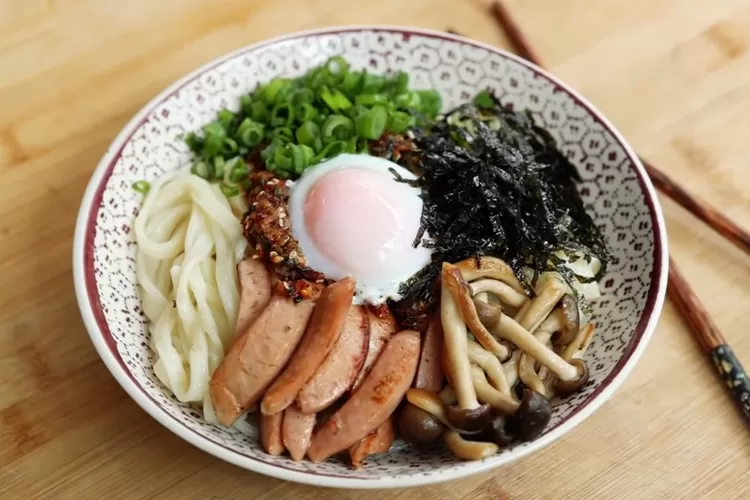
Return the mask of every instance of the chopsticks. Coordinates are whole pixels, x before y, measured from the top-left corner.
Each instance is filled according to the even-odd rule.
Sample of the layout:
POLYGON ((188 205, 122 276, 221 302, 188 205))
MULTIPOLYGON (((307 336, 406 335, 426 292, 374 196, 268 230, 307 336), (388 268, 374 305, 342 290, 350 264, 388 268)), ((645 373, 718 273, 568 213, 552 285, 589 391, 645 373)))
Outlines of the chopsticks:
MULTIPOLYGON (((730 390, 735 404, 748 423, 750 423, 750 380, 728 343, 670 256, 668 294, 684 318, 701 349, 709 356, 719 374, 730 390)), ((641 159, 655 187, 745 252, 750 254, 750 235, 724 215, 691 195, 674 181, 646 161, 641 159)), ((517 53, 522 57, 540 67, 544 67, 541 59, 516 22, 502 1, 495 0, 492 7, 493 15, 503 29, 517 53)))

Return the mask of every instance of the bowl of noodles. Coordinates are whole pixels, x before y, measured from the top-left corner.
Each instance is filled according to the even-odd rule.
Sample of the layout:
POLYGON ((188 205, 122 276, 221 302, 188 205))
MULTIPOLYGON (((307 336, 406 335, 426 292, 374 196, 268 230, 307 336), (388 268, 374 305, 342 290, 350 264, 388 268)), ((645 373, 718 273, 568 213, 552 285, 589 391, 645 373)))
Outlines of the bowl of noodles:
POLYGON ((507 464, 554 441, 589 416, 622 384, 649 342, 663 305, 667 268, 666 236, 660 206, 641 163, 620 134, 590 103, 549 73, 508 53, 462 37, 419 29, 374 26, 324 29, 290 35, 239 49, 180 79, 145 106, 117 136, 93 174, 79 212, 74 247, 74 273, 79 308, 93 343, 114 377, 144 410, 187 442, 230 463, 268 476, 321 486, 371 488, 419 486, 463 477, 507 464))

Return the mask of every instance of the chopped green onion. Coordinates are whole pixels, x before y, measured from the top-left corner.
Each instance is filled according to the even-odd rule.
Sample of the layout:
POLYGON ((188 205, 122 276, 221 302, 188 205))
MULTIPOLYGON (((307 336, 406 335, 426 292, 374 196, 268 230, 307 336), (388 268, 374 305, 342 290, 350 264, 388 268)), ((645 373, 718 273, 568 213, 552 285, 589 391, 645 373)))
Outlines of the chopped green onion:
POLYGON ((389 100, 387 95, 383 94, 360 94, 355 97, 355 104, 362 106, 372 106, 376 104, 387 104, 389 100))
POLYGON ((318 112, 309 102, 304 102, 297 105, 295 109, 295 116, 298 121, 304 122, 312 119, 317 116, 318 112))
POLYGON ((263 140, 264 134, 264 128, 262 124, 255 122, 249 118, 245 118, 238 128, 237 135, 242 144, 251 148, 257 145, 263 140))
POLYGON ((221 190, 224 195, 228 198, 235 196, 237 196, 240 192, 238 187, 236 186, 229 185, 222 183, 220 187, 221 190))
POLYGON ((394 93, 405 93, 408 89, 409 79, 409 75, 403 71, 399 71, 396 75, 393 81, 394 93))
POLYGON ((336 140, 344 140, 350 138, 354 133, 354 123, 348 118, 342 115, 335 114, 337 115, 332 115, 327 118, 321 129, 323 142, 326 143, 336 140))
POLYGON ((323 160, 334 157, 340 154, 348 151, 348 145, 347 141, 337 141, 328 144, 314 159, 314 163, 318 163, 323 160))
POLYGON ((203 161, 199 160, 191 166, 191 173, 200 177, 207 180, 211 179, 212 173, 212 167, 207 163, 203 161))
POLYGON ((135 182, 132 184, 132 188, 137 192, 145 195, 149 192, 150 188, 150 183, 144 180, 140 180, 140 181, 135 182))
POLYGON ((422 112, 431 117, 437 116, 439 114, 442 107, 442 100, 440 94, 434 90, 421 90, 416 92, 420 95, 422 103, 422 112))
POLYGON ((296 105, 304 103, 309 103, 313 102, 315 98, 315 94, 311 89, 307 88, 302 88, 295 91, 292 95, 291 102, 296 105))
POLYGON ((484 109, 490 109, 495 107, 495 101, 491 94, 486 90, 483 90, 476 95, 473 100, 473 103, 477 106, 484 109))
POLYGON ((401 133, 407 130, 411 126, 413 125, 413 120, 412 116, 407 113, 399 111, 391 111, 389 114, 388 126, 388 130, 397 133, 401 133))
POLYGON ((252 100, 250 96, 248 95, 243 95, 241 98, 241 106, 242 112, 246 115, 250 115, 252 112, 252 100))
POLYGON ((224 144, 224 140, 226 136, 226 130, 217 122, 212 122, 205 126, 203 130, 205 135, 202 153, 205 157, 212 157, 220 152, 224 144))
POLYGON ((235 114, 230 111, 226 109, 223 109, 218 112, 217 122, 221 125, 224 130, 228 132, 230 128, 232 121, 234 120, 235 114))
POLYGON ((288 79, 276 78, 261 88, 262 90, 262 97, 267 104, 274 105, 280 103, 280 98, 289 90, 291 83, 288 79))
POLYGON ((356 119, 356 131, 359 136, 372 140, 379 139, 383 133, 387 124, 388 118, 388 111, 382 106, 375 106, 366 113, 363 114, 356 119))
POLYGON ((230 156, 237 152, 238 146, 237 142, 230 137, 226 137, 224 141, 224 145, 222 151, 224 153, 230 156))
POLYGON ((318 137, 319 139, 321 135, 320 127, 312 121, 306 121, 297 129, 296 134, 296 138, 299 143, 307 146, 314 147, 315 141, 318 137))
POLYGON ((348 109, 352 106, 351 102, 342 92, 337 89, 332 90, 325 88, 321 90, 320 97, 326 104, 329 108, 335 112, 348 109))
POLYGON ((270 122, 272 126, 290 126, 294 121, 295 114, 294 109, 291 104, 287 103, 283 104, 279 104, 273 108, 271 114, 271 118, 270 122))
POLYGON ((253 101, 250 106, 250 110, 249 115, 252 120, 259 123, 265 123, 268 119, 268 110, 264 102, 260 101, 253 101))
POLYGON ((231 182, 236 183, 240 182, 246 179, 250 172, 250 166, 240 157, 235 157, 226 163, 225 167, 225 180, 228 178, 231 182))
POLYGON ((349 68, 349 64, 343 57, 339 56, 335 56, 328 60, 326 67, 331 75, 335 76, 340 80, 346 77, 348 73, 349 68))
POLYGON ((341 84, 341 89, 350 96, 355 94, 360 90, 363 79, 363 73, 359 71, 348 72, 344 78, 341 84))
POLYGON ((224 168, 226 163, 223 157, 219 156, 214 158, 214 162, 213 177, 219 179, 224 177, 224 168))
POLYGON ((395 105, 399 108, 408 110, 421 111, 422 105, 421 95, 417 92, 406 92, 395 96, 394 101, 395 105))
POLYGON ((193 132, 190 132, 185 138, 185 142, 191 151, 196 154, 200 154, 202 149, 204 145, 204 140, 193 132))
POLYGON ((382 76, 369 73, 365 72, 363 76, 362 89, 362 93, 376 93, 381 90, 385 83, 385 78, 382 76))

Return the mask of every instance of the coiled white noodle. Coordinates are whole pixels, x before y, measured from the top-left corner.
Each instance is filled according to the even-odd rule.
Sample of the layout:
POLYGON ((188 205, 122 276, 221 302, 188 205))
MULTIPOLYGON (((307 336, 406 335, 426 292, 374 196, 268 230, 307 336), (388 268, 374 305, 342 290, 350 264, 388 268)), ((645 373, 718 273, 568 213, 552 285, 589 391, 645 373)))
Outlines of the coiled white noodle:
POLYGON ((206 420, 216 422, 208 391, 209 378, 221 361, 232 335, 238 311, 239 293, 236 265, 244 252, 245 242, 238 217, 246 210, 243 198, 237 195, 229 201, 217 187, 183 169, 163 176, 152 184, 135 222, 135 235, 137 244, 136 267, 137 279, 141 289, 143 310, 150 321, 151 346, 156 356, 154 371, 157 376, 181 402, 202 404, 206 420))

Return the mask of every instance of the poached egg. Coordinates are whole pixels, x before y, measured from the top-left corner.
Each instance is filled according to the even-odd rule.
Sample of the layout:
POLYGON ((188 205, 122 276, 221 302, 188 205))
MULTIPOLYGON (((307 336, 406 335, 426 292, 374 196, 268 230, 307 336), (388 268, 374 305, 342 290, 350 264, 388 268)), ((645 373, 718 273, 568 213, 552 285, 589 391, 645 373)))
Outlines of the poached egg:
POLYGON ((335 280, 350 276, 356 280, 355 303, 379 305, 389 299, 400 300, 399 287, 408 279, 430 262, 431 250, 420 245, 415 248, 413 244, 419 230, 423 203, 420 197, 420 190, 396 179, 391 169, 396 171, 402 178, 412 180, 416 178, 410 171, 386 159, 367 155, 342 154, 306 170, 300 178, 291 184, 289 194, 289 213, 292 232, 310 267, 335 280))

